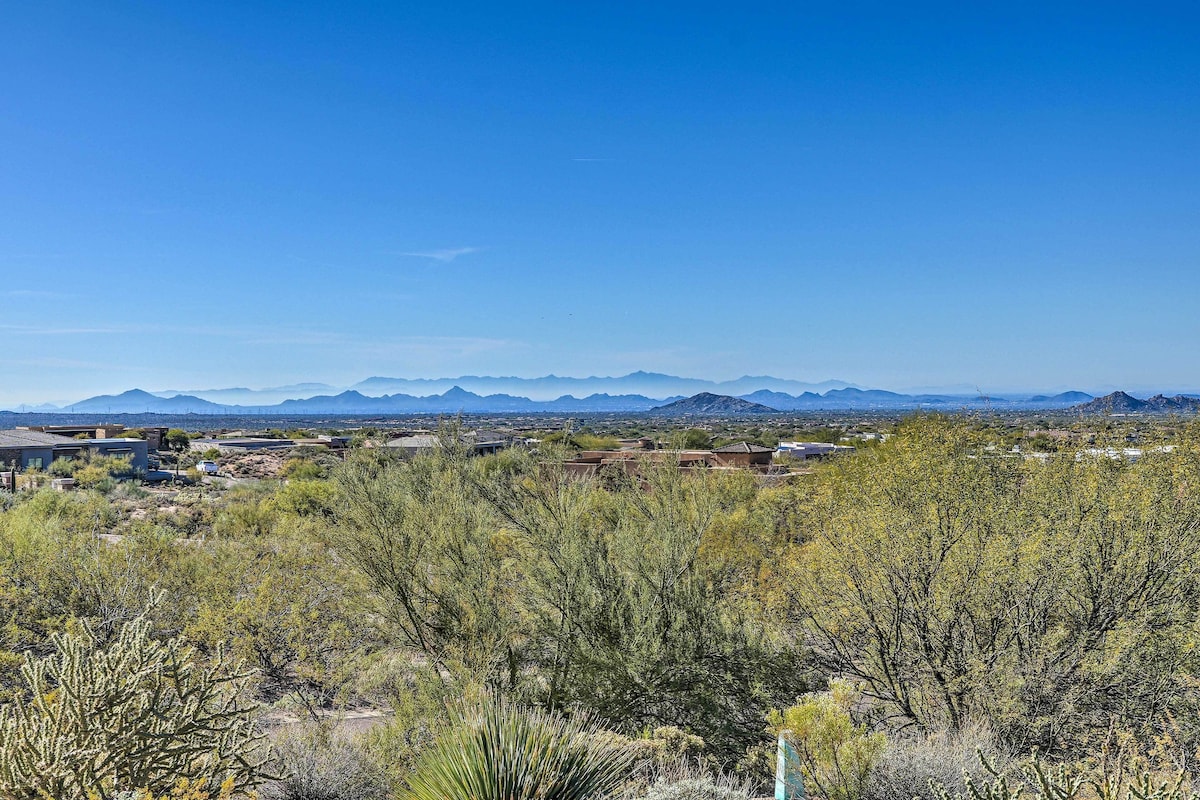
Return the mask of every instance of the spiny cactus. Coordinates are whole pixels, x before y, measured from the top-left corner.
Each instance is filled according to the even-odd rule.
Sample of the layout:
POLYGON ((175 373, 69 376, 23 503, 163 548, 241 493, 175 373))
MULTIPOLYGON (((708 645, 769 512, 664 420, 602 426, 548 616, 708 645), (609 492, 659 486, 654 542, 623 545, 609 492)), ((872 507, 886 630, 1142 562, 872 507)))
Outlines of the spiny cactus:
POLYGON ((980 758, 984 766, 992 776, 991 780, 978 783, 968 777, 965 781, 966 795, 952 794, 943 786, 931 783, 930 788, 938 800, 1018 800, 1029 788, 1037 800, 1076 800, 1084 796, 1110 800, 1200 800, 1195 793, 1183 793, 1184 780, 1182 774, 1175 780, 1161 780, 1144 770, 1124 781, 1117 781, 1105 776, 1090 780, 1080 772, 1070 770, 1065 764, 1050 768, 1043 764, 1035 751, 1031 760, 1011 786, 1009 777, 995 769, 981 754, 980 758))
POLYGON ((52 639, 56 652, 40 660, 28 656, 20 672, 27 689, 26 697, 0 707, 0 798, 7 800, 114 800, 124 792, 142 791, 152 796, 170 795, 183 781, 224 788, 226 796, 237 796, 257 786, 265 754, 251 714, 255 708, 243 699, 250 673, 218 656, 210 665, 201 664, 193 650, 176 638, 165 642, 152 639, 150 621, 144 615, 124 625, 114 642, 101 650, 91 629, 85 623, 78 634, 60 634, 52 639))

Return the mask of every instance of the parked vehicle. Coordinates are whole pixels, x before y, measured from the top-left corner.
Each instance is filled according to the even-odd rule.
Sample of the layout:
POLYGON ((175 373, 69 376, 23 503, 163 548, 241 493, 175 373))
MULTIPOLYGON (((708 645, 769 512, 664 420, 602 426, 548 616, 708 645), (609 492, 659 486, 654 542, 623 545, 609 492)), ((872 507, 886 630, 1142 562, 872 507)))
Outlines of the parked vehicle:
POLYGON ((196 469, 203 475, 219 475, 219 467, 216 462, 208 460, 201 460, 196 465, 196 469))

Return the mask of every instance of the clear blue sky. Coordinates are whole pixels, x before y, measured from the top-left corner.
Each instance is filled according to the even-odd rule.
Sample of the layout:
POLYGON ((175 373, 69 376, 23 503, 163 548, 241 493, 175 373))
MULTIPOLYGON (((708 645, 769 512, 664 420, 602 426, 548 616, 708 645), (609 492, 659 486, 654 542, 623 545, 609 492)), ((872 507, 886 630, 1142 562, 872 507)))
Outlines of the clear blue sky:
POLYGON ((28 3, 5 7, 0 50, 0 402, 70 401, 105 391, 270 386, 311 379, 345 386, 369 375, 436 377, 463 374, 617 374, 642 369, 718 379, 750 373, 893 388, 953 384, 1005 388, 1200 388, 1200 12, 1195 4, 1114 4, 557 3, 466 4, 28 3))

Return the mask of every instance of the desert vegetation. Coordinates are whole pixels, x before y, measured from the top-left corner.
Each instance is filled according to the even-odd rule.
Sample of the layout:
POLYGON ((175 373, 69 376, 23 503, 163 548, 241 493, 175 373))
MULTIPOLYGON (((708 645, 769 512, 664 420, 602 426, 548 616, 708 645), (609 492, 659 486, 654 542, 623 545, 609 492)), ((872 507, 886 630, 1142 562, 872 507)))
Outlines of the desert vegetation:
POLYGON ((449 429, 439 450, 406 461, 363 447, 342 462, 313 451, 295 452, 264 479, 148 490, 125 483, 107 467, 72 493, 30 488, 3 498, 0 539, 0 798, 265 797, 515 797, 744 798, 767 793, 780 733, 790 740, 810 793, 826 800, 1011 799, 1020 791, 1061 799, 1179 798, 1200 769, 1197 606, 1200 601, 1200 426, 1181 422, 1075 433, 1021 448, 1032 436, 975 420, 917 415, 889 428, 890 437, 781 483, 762 484, 751 473, 645 464, 638 474, 571 477, 560 466, 567 451, 622 432, 563 435, 529 450, 470 457, 449 429), (1094 449, 1128 444, 1135 432, 1140 458, 1094 449), (509 786, 496 796, 461 787, 497 785, 509 786))

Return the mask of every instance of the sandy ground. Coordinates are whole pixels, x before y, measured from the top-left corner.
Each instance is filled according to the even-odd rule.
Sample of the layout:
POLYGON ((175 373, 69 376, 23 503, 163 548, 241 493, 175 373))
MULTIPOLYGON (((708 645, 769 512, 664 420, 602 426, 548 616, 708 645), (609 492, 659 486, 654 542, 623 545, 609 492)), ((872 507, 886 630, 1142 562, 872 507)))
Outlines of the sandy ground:
MULTIPOLYGON (((386 722, 390 717, 389 712, 368 708, 334 711, 318 711, 318 715, 324 720, 332 720, 337 731, 349 734, 362 734, 386 722)), ((293 725, 310 722, 311 718, 306 714, 287 711, 273 711, 264 716, 264 720, 268 729, 278 729, 293 725)))

